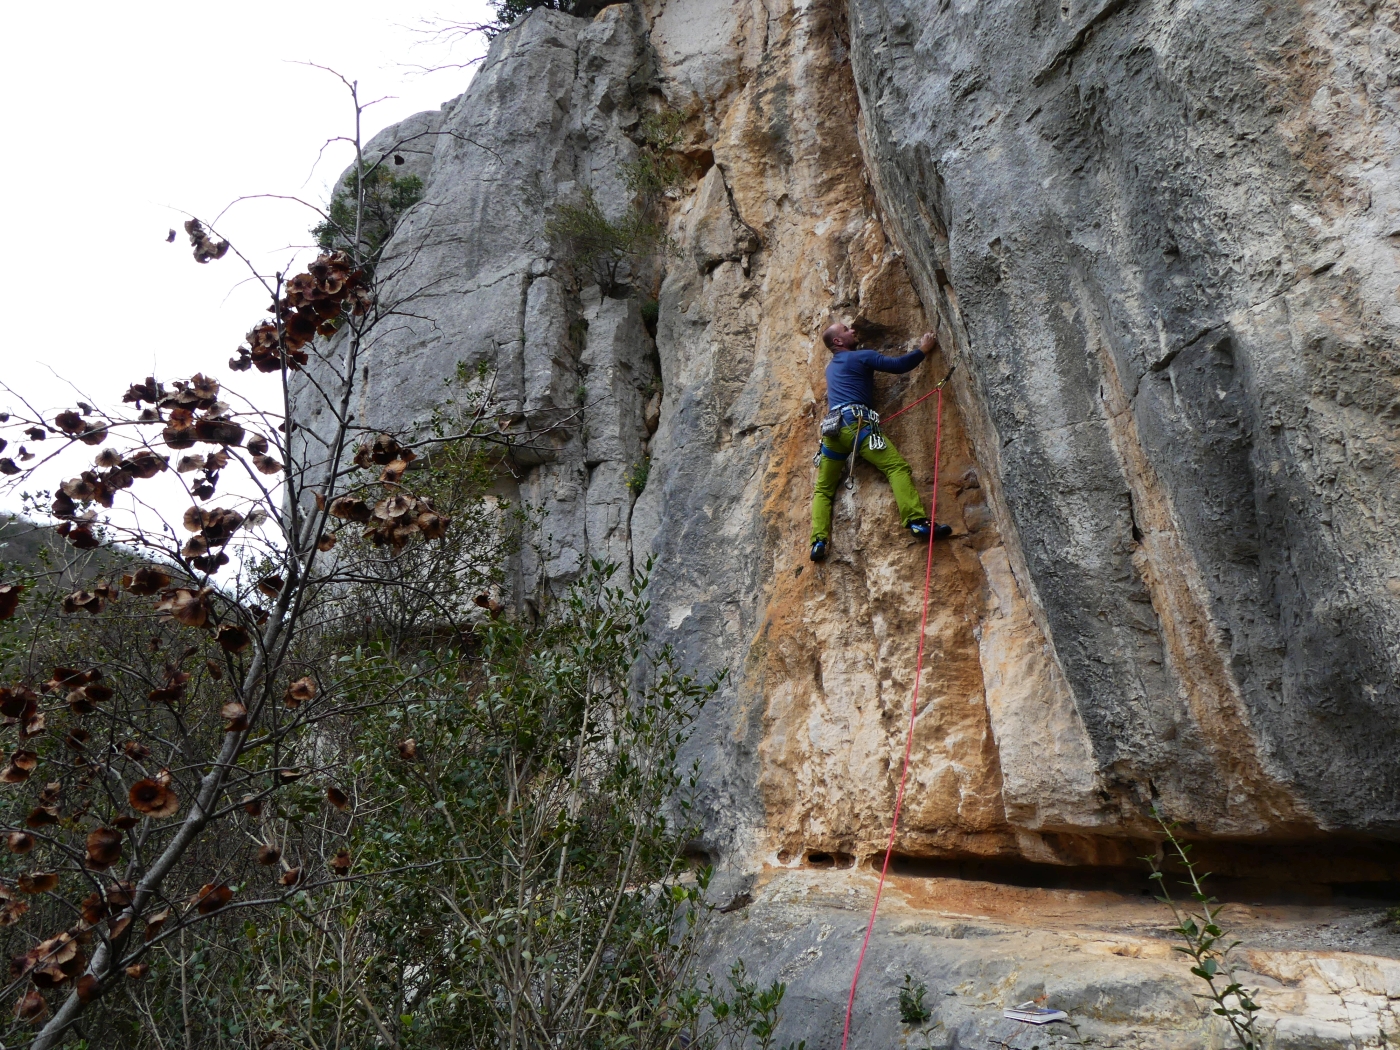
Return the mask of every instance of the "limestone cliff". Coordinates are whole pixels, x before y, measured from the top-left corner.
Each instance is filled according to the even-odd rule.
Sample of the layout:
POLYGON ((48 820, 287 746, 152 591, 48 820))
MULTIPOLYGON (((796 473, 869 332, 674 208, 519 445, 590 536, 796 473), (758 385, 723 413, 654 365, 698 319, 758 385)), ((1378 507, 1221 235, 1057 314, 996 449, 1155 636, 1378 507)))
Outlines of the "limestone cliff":
POLYGON ((958 389, 1016 558, 1110 788, 1160 796, 1168 808, 1229 834, 1348 828, 1393 835, 1400 821, 1399 542, 1397 538, 1400 371, 1397 367, 1400 102, 1400 17, 1393 3, 987 3, 949 9, 947 3, 853 0, 853 54, 872 163, 922 297, 948 313, 972 382, 958 389))
MULTIPOLYGON (((924 549, 900 533, 887 486, 864 465, 839 499, 832 561, 807 561, 808 506, 827 355, 817 335, 835 317, 857 321, 875 345, 893 346, 936 327, 944 356, 879 387, 886 410, 922 396, 956 363, 944 417, 938 512, 955 536, 937 547, 910 793, 896 846, 906 873, 984 875, 1126 871, 1144 850, 1154 802, 1209 845, 1217 871, 1330 885, 1400 879, 1400 692, 1400 486, 1400 161, 1400 9, 1376 0, 1217 0, 849 0, 645 0, 584 20, 541 9, 498 38, 465 95, 376 139, 379 150, 409 137, 427 192, 395 233, 416 316, 372 348, 361 416, 384 426, 412 426, 459 363, 485 369, 506 427, 545 435, 515 448, 503 489, 544 508, 543 550, 523 555, 511 585, 519 604, 571 579, 590 556, 655 566, 651 591, 659 625, 698 671, 730 673, 690 747, 703 769, 704 852, 735 879, 749 872, 770 888, 767 932, 732 926, 726 944, 766 957, 812 1003, 811 1046, 822 1046, 868 884, 860 867, 823 876, 812 866, 858 864, 884 846, 904 741, 917 648, 924 549), (629 206, 623 166, 637 156, 642 117, 663 108, 683 113, 684 182, 663 205, 674 250, 635 265, 609 296, 571 272, 545 232, 551 210, 589 190, 610 217, 629 206)), ((1103 995, 1138 1004, 1112 1024, 1160 1026, 1185 994, 1155 970, 1103 995)), ((934 476, 933 399, 888 427, 926 494, 934 476)), ((1020 997, 1027 980, 991 966, 978 980, 1020 997)), ((896 908, 923 908, 911 881, 896 908)))

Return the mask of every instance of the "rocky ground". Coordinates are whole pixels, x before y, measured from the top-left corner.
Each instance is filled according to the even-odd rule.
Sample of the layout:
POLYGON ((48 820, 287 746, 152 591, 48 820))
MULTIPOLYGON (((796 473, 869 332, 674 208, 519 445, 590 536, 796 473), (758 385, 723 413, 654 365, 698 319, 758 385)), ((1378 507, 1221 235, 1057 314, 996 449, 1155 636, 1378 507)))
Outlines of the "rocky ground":
MULTIPOLYGON (((865 964, 854 1017, 859 1047, 925 1045, 898 1020, 897 996, 906 973, 929 987, 927 1000, 938 1022, 930 1045, 941 1047, 1072 1043, 1075 1034, 1059 1024, 1041 1030, 1002 1020, 1001 1009, 1044 995, 1048 1004, 1067 1011, 1084 1038, 1103 1046, 1154 1047, 1213 1045, 1224 1034, 1207 1023, 1193 995, 1203 990, 1174 946, 1170 912, 1142 892, 1049 889, 956 879, 895 876, 889 880, 865 964)), ((1324 904, 1226 904, 1219 918, 1235 939, 1243 984, 1259 989, 1265 1028, 1277 1048, 1378 1045, 1400 1020, 1400 925, 1385 915, 1393 905, 1373 901, 1339 900, 1324 904)), ((875 890, 876 874, 868 870, 769 870, 759 874, 745 891, 751 901, 718 919, 716 958, 739 956, 764 980, 782 980, 789 985, 783 1038, 806 1040, 809 1050, 839 1047, 848 988, 875 890)))

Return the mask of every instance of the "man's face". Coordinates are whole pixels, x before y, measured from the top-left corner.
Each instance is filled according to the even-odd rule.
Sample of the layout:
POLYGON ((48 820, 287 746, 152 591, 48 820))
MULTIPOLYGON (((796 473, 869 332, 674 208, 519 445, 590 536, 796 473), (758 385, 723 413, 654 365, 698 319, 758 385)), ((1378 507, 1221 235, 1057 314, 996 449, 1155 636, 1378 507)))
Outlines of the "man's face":
POLYGON ((846 350, 854 348, 858 341, 854 329, 838 322, 830 327, 831 342, 833 350, 846 350))

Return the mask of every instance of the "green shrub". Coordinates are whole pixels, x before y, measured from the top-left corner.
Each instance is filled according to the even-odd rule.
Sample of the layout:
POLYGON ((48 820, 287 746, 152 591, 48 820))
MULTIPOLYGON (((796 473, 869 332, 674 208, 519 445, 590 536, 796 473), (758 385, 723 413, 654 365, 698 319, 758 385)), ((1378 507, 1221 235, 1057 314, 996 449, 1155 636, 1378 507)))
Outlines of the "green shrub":
POLYGON ((923 1003, 928 987, 922 982, 914 984, 911 975, 905 974, 903 984, 899 990, 898 1002, 901 1022, 906 1025, 921 1026, 931 1018, 933 1012, 923 1003))
POLYGON ((633 465, 629 473, 627 484, 628 489, 635 496, 639 496, 644 490, 649 479, 650 463, 650 457, 648 456, 633 465))
POLYGON ((638 158, 623 165, 624 180, 633 193, 648 202, 683 181, 683 171, 675 151, 683 136, 684 115, 676 110, 667 109, 643 117, 638 126, 637 137, 641 139, 638 158))
POLYGON ((481 27, 490 37, 509 27, 521 18, 538 8, 556 10, 579 17, 592 17, 608 5, 607 0, 492 0, 492 7, 495 13, 495 23, 481 27))
POLYGON ((349 250, 353 245, 373 266, 403 213, 422 199, 424 186, 418 175, 396 176, 381 164, 366 164, 349 173, 333 195, 327 210, 327 218, 310 230, 322 250, 349 250), (362 188, 363 196, 358 217, 356 208, 362 188))
POLYGON ((546 231, 563 261, 579 275, 591 278, 606 295, 614 295, 623 288, 625 268, 630 261, 646 258, 666 248, 667 242, 663 228, 634 204, 620 219, 613 221, 605 216, 591 189, 586 189, 578 200, 560 203, 546 225, 546 231))
POLYGON ((1262 1037, 1258 1028, 1260 1005, 1255 1001, 1256 991, 1245 987, 1235 976, 1239 966, 1231 954, 1239 945, 1220 924, 1221 906, 1215 897, 1206 894, 1202 880, 1207 876, 1198 873, 1190 855, 1191 847, 1176 836, 1177 823, 1168 821, 1154 806, 1152 813, 1162 829, 1167 842, 1187 876, 1181 883, 1195 907, 1176 900, 1167 888, 1163 866, 1152 856, 1142 858, 1150 865, 1158 890, 1157 899, 1170 909, 1177 924, 1172 930, 1184 942, 1172 948, 1191 959, 1190 973, 1205 983, 1208 992, 1195 996, 1211 1004, 1211 1013, 1225 1019, 1240 1050, 1262 1050, 1262 1037))
MULTIPOLYGON (((671 250, 657 202, 664 193, 681 182, 684 174, 675 150, 683 136, 684 115, 677 111, 668 109, 645 115, 639 122, 635 137, 640 140, 638 157, 622 166, 623 181, 634 198, 623 215, 616 220, 607 219, 590 187, 578 199, 558 204, 545 229, 564 262, 578 274, 596 282, 605 295, 615 295, 624 290, 624 274, 629 264, 671 250)), ((654 332, 655 314, 648 320, 644 304, 644 319, 654 332)))

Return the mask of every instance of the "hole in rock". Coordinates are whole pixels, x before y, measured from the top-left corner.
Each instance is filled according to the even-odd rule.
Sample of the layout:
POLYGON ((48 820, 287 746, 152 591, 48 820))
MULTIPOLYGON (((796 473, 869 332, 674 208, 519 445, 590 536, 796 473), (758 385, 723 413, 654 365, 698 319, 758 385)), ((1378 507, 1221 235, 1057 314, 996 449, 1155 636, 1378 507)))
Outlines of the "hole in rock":
POLYGON ((694 176, 697 180, 705 176, 715 163, 713 151, 707 148, 702 147, 693 149, 680 151, 685 158, 693 165, 694 176))
POLYGON ((848 868, 853 866, 854 858, 850 853, 838 852, 812 851, 807 854, 804 862, 807 867, 826 868, 848 868))
POLYGON ((692 869, 696 869, 714 866, 717 858, 709 851, 701 847, 692 845, 687 847, 683 852, 683 856, 686 862, 692 869))
POLYGON ((889 326, 858 315, 853 321, 851 325, 863 345, 870 346, 888 346, 894 341, 898 334, 889 326))
MULTIPOLYGON (((1400 843, 1376 840, 1350 839, 1292 843, 1269 843, 1213 840, 1192 842, 1191 856, 1208 892, 1224 902, 1288 904, 1322 904, 1344 900, 1369 901, 1400 901, 1400 843)), ((1113 863, 1040 863, 1017 858, 933 857, 894 853, 889 870, 894 876, 967 880, 1030 888, 1112 892, 1132 896, 1153 896, 1156 892, 1147 863, 1133 859, 1158 853, 1156 842, 1115 840, 1109 845, 1074 842, 1077 852, 1113 857, 1113 863)), ((1186 872, 1177 863, 1164 864, 1168 888, 1174 896, 1187 897, 1190 889, 1181 885, 1186 872)), ((877 853, 866 863, 878 870, 882 855, 877 853)))

